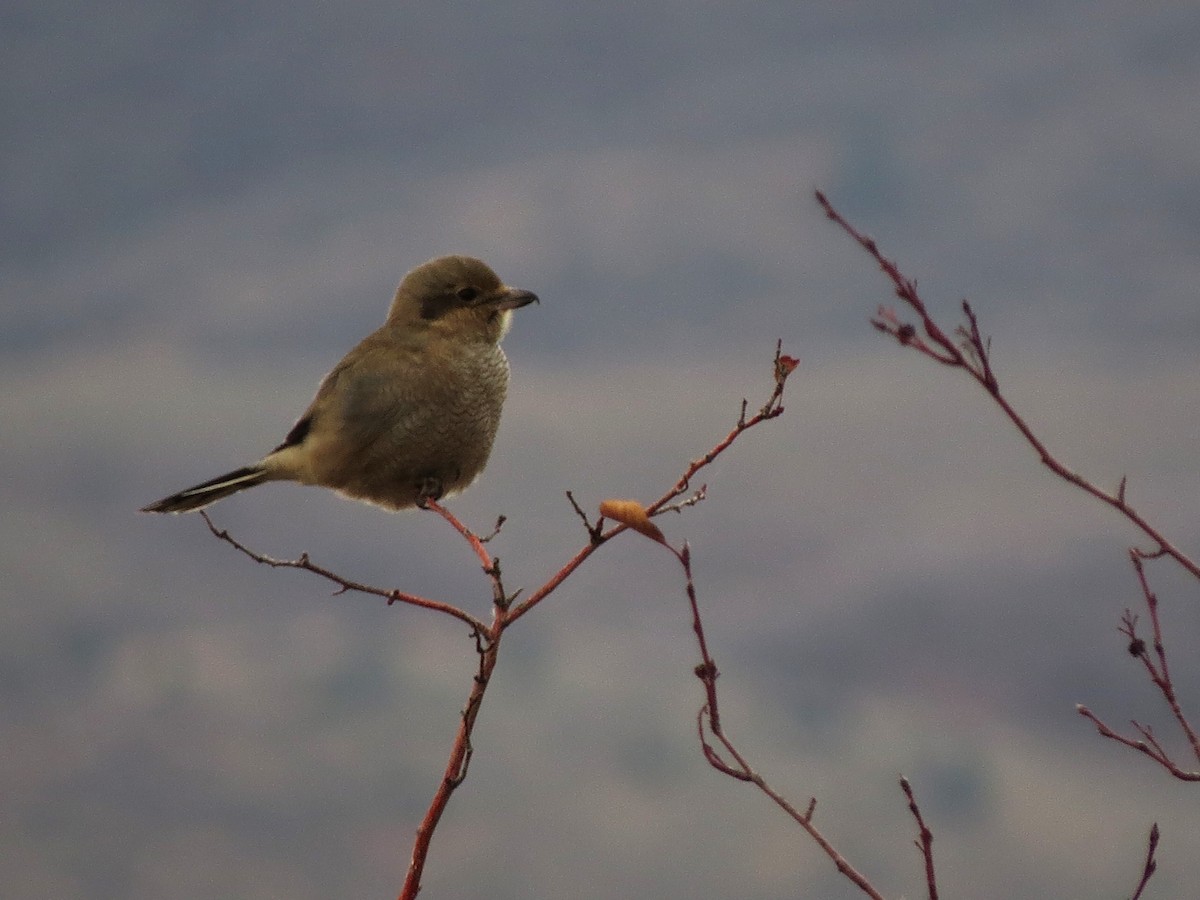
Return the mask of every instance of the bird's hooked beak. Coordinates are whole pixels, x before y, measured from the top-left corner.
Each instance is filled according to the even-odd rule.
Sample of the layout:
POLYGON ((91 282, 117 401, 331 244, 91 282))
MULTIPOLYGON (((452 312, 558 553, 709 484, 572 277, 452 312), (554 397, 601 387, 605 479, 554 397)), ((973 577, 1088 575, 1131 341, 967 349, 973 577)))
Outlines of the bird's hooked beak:
POLYGON ((540 303, 538 296, 534 293, 526 290, 507 288, 495 302, 495 307, 501 311, 508 311, 523 307, 532 303, 540 303))

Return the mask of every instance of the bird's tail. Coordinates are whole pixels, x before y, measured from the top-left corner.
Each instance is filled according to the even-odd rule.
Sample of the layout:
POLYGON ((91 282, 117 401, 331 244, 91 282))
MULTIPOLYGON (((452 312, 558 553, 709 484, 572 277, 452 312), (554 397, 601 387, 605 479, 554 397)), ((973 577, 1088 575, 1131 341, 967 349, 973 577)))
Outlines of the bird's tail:
POLYGON ((180 513, 194 511, 247 488, 258 485, 267 480, 267 471, 260 465, 241 468, 182 491, 141 508, 141 512, 168 513, 180 513))

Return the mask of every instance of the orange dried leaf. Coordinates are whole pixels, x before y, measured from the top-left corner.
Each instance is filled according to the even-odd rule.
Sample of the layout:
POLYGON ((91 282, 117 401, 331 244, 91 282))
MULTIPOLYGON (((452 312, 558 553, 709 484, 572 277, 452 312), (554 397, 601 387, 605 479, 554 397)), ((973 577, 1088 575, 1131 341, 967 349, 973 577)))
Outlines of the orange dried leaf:
POLYGON ((622 500, 610 499, 601 502, 599 509, 601 516, 612 519, 633 529, 647 537, 660 543, 666 544, 665 538, 662 532, 650 519, 644 507, 637 500, 622 500))

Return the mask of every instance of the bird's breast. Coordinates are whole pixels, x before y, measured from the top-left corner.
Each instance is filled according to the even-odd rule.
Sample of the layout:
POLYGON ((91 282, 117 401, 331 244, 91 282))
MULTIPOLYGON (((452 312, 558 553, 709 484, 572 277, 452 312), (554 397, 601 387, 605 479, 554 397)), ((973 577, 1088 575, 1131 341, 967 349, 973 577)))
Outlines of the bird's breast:
POLYGON ((355 380, 345 388, 341 416, 346 448, 357 456, 357 464, 338 464, 335 469, 349 475, 336 488, 350 495, 397 509, 415 505, 421 486, 436 481, 445 495, 464 489, 481 473, 489 458, 507 391, 509 372, 507 360, 497 345, 433 349, 417 364, 355 380))

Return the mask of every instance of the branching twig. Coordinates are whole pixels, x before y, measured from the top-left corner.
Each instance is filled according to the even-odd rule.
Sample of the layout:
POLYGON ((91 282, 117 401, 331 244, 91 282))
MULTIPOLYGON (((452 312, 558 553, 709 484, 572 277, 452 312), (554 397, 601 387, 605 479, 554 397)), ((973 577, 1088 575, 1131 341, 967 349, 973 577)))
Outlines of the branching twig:
MULTIPOLYGON (((1137 630, 1138 616, 1126 608, 1118 631, 1128 640, 1127 648, 1129 653, 1141 662, 1149 678, 1165 699, 1177 724, 1188 742, 1194 756, 1200 761, 1200 739, 1180 706, 1169 669, 1159 614, 1157 596, 1150 588, 1144 569, 1146 555, 1132 548, 1130 556, 1151 622, 1153 656, 1137 630)), ((1200 782, 1200 771, 1187 771, 1173 760, 1157 738, 1152 728, 1134 720, 1130 723, 1139 736, 1135 738, 1121 735, 1084 705, 1078 705, 1077 711, 1092 723, 1103 737, 1114 740, 1149 757, 1178 779, 1191 782, 1200 782)))
POLYGON ((691 479, 702 469, 709 465, 730 446, 744 432, 783 413, 782 397, 786 380, 798 364, 798 359, 782 354, 782 342, 778 341, 773 362, 775 386, 771 395, 754 416, 746 418, 747 404, 743 399, 741 413, 734 427, 726 437, 700 458, 693 460, 673 488, 647 507, 648 514, 654 516, 689 490, 691 479))
MULTIPOLYGON (((872 326, 940 364, 966 371, 992 398, 1046 467, 1060 478, 1111 507, 1141 531, 1154 545, 1148 550, 1131 548, 1130 555, 1153 627, 1153 657, 1136 629, 1138 617, 1126 609, 1120 631, 1129 640, 1128 651, 1141 661, 1151 681, 1162 694, 1196 758, 1200 761, 1200 740, 1179 705, 1170 674, 1158 612, 1158 602, 1146 579, 1143 560, 1168 556, 1195 578, 1200 579, 1200 564, 1180 550, 1127 502, 1127 479, 1123 476, 1114 492, 1106 491, 1072 470, 1055 457, 1003 394, 992 364, 990 340, 982 334, 976 314, 967 301, 961 302, 966 324, 956 328, 952 338, 934 321, 918 292, 916 282, 904 276, 895 263, 883 256, 875 242, 852 226, 819 190, 815 197, 827 216, 848 234, 873 258, 893 285, 896 296, 918 316, 916 326, 890 308, 880 306, 872 326)), ((1181 780, 1200 781, 1200 772, 1185 771, 1171 759, 1149 726, 1131 722, 1139 738, 1122 736, 1082 705, 1076 709, 1094 724, 1101 735, 1145 754, 1181 780)), ((919 846, 926 861, 931 900, 935 897, 931 842, 906 780, 901 782, 922 832, 919 846)), ((1155 856, 1159 835, 1157 824, 1152 829, 1142 877, 1132 898, 1139 900, 1156 867, 1155 856)))
MULTIPOLYGON (((475 723, 498 659, 499 648, 505 630, 553 592, 601 546, 629 526, 619 523, 606 530, 603 514, 593 525, 570 492, 566 495, 588 531, 589 542, 541 586, 519 605, 512 605, 520 591, 510 595, 504 590, 498 559, 492 557, 483 544, 497 534, 505 519, 499 518, 492 534, 481 538, 438 502, 426 501, 424 505, 447 521, 469 545, 492 584, 493 614, 491 625, 451 604, 355 582, 312 563, 305 553, 295 560, 279 560, 253 551, 213 525, 206 513, 201 514, 212 533, 260 564, 307 570, 339 585, 338 593, 357 591, 446 613, 470 625, 479 661, 442 778, 417 831, 406 878, 400 896, 402 900, 411 900, 417 896, 432 837, 455 789, 464 781, 473 752, 471 739, 475 723)), ((705 495, 704 486, 682 500, 692 477, 728 449, 743 432, 783 413, 782 392, 787 378, 798 362, 784 354, 778 342, 773 362, 774 388, 768 400, 755 415, 747 420, 745 400, 735 428, 702 457, 690 464, 681 479, 652 506, 653 513, 680 511, 701 501, 705 495)), ((775 800, 797 817, 811 820, 814 803, 804 815, 792 810, 780 796, 775 800)))
POLYGON ((719 672, 709 649, 698 602, 691 564, 690 547, 685 543, 681 550, 676 550, 663 540, 663 544, 679 561, 685 577, 685 586, 701 661, 695 668, 695 673, 703 685, 706 699, 698 714, 697 721, 699 739, 704 757, 714 769, 733 778, 750 783, 777 805, 811 837, 836 866, 837 870, 873 900, 883 900, 882 894, 842 855, 813 823, 816 801, 812 797, 804 811, 797 809, 755 770, 727 735, 721 719, 716 684, 719 672), (720 744, 721 751, 714 744, 713 739, 720 744))
POLYGON ((280 560, 253 551, 213 524, 207 513, 201 510, 201 515, 212 533, 255 561, 273 567, 295 568, 311 572, 339 585, 338 593, 354 591, 381 596, 392 602, 401 602, 443 612, 468 624, 474 637, 479 662, 442 779, 417 830, 408 871, 400 896, 404 900, 411 900, 416 897, 432 837, 454 791, 464 781, 473 751, 471 737, 482 701, 497 661, 500 642, 506 624, 505 615, 510 600, 503 587, 498 564, 486 550, 481 539, 448 510, 435 502, 427 501, 427 508, 441 516, 467 541, 493 584, 493 620, 490 626, 454 605, 393 590, 387 590, 353 581, 315 564, 304 553, 297 560, 280 560))
POLYGON ((692 493, 689 497, 661 507, 655 513, 660 514, 667 512, 672 512, 681 513, 685 508, 689 508, 698 504, 707 498, 707 484, 702 484, 699 488, 692 493))
POLYGON ((399 900, 415 900, 420 890, 422 875, 432 837, 453 793, 465 780, 473 753, 472 734, 488 685, 497 662, 502 637, 507 624, 507 613, 511 599, 504 590, 498 561, 489 554, 480 538, 447 509, 432 501, 427 501, 427 507, 443 518, 464 538, 475 553, 492 584, 493 600, 493 617, 491 625, 474 632, 478 666, 460 721, 442 779, 417 830, 410 862, 399 900))
POLYGON ((415 900, 420 890, 422 874, 433 835, 453 793, 464 781, 473 752, 471 737, 482 702, 498 659, 499 648, 504 629, 505 608, 498 604, 494 606, 493 624, 484 632, 476 634, 476 645, 479 661, 468 698, 462 712, 459 725, 441 781, 417 830, 406 878, 399 896, 400 900, 415 900))
MULTIPOLYGON (((1145 642, 1135 634, 1136 618, 1127 610, 1120 629, 1129 639, 1129 651, 1141 660, 1150 678, 1165 699, 1196 757, 1200 762, 1200 739, 1180 707, 1169 673, 1158 614, 1157 599, 1147 584, 1142 560, 1170 556, 1191 575, 1200 581, 1200 565, 1179 549, 1127 502, 1127 479, 1123 476, 1115 492, 1107 492, 1073 471, 1055 457, 1003 394, 992 366, 990 340, 982 335, 976 315, 968 302, 961 303, 966 323, 955 330, 953 340, 932 318, 918 292, 916 282, 905 277, 894 262, 883 256, 875 242, 851 226, 820 191, 815 196, 828 217, 846 232, 874 259, 893 285, 896 294, 918 317, 926 338, 921 337, 916 326, 903 320, 894 310, 881 307, 872 322, 874 327, 939 363, 964 370, 984 388, 1051 472, 1112 508, 1137 527, 1153 544, 1152 550, 1131 549, 1130 554, 1152 622, 1154 657, 1147 651, 1145 642)), ((1171 759, 1148 726, 1132 723, 1140 738, 1122 737, 1082 704, 1076 709, 1096 726, 1099 733, 1149 756, 1178 779, 1200 782, 1200 772, 1188 772, 1171 759)))
POLYGON ((454 617, 464 622, 476 633, 487 628, 480 619, 450 604, 393 589, 386 589, 364 584, 344 577, 311 562, 306 552, 294 560, 281 560, 255 552, 232 537, 227 530, 217 528, 206 511, 200 509, 200 515, 214 536, 230 545, 256 562, 275 568, 293 568, 308 571, 339 585, 336 595, 352 591, 381 597, 387 600, 389 605, 398 602, 434 610, 454 617))
POLYGON ((1157 595, 1151 590, 1146 577, 1143 560, 1146 556, 1136 549, 1131 549, 1130 555, 1149 614, 1152 627, 1154 660, 1147 653, 1144 642, 1136 635, 1136 618, 1127 611, 1121 631, 1130 639, 1129 649, 1132 655, 1135 648, 1141 648, 1140 657, 1148 674, 1167 702, 1176 721, 1189 743, 1194 756, 1200 762, 1200 739, 1180 707, 1169 669, 1160 619, 1157 595))
POLYGON ((593 524, 590 520, 586 513, 580 506, 576 500, 572 491, 569 490, 565 492, 568 500, 576 513, 581 520, 591 539, 592 543, 601 543, 603 539, 603 530, 602 523, 593 524))
POLYGON ((1195 782, 1200 780, 1200 772, 1187 771, 1177 766, 1163 750, 1149 727, 1132 720, 1131 725, 1142 735, 1142 739, 1134 739, 1121 735, 1103 721, 1085 705, 1080 704, 1076 708, 1079 714, 1091 721, 1101 736, 1114 740, 1149 757, 1163 767, 1173 776, 1183 781, 1195 782))
MULTIPOLYGON (((652 516, 676 508, 670 505, 689 491, 691 479, 723 453, 747 430, 779 416, 783 413, 782 397, 786 380, 798 364, 797 360, 782 353, 782 342, 778 341, 772 363, 774 380, 772 393, 757 413, 750 419, 745 418, 746 404, 743 400, 741 413, 733 429, 706 454, 690 463, 684 473, 673 487, 646 508, 648 515, 652 516)), ((583 547, 551 578, 510 611, 509 622, 519 619, 549 595, 602 545, 626 529, 627 525, 617 524, 605 531, 603 516, 593 525, 569 491, 567 497, 576 513, 582 520, 589 536, 589 543, 583 547)), ((689 505, 703 499, 704 488, 699 491, 700 497, 682 505, 689 505)))
POLYGON ((425 498, 423 507, 436 513, 449 523, 469 544, 480 561, 484 572, 488 573, 493 567, 492 559, 483 545, 483 541, 447 509, 435 500, 425 498))
MULTIPOLYGON (((716 683, 720 673, 710 652, 701 614, 691 564, 691 550, 686 541, 678 551, 667 540, 660 529, 650 519, 649 511, 635 501, 609 500, 601 504, 601 512, 619 522, 622 526, 636 531, 666 548, 678 561, 683 570, 693 629, 701 659, 694 672, 704 686, 705 700, 697 715, 698 738, 704 757, 714 769, 737 780, 751 783, 778 806, 810 836, 834 863, 838 870, 865 893, 876 900, 882 900, 882 896, 858 870, 854 868, 812 822, 817 800, 811 798, 804 812, 796 808, 755 770, 726 733, 722 722, 716 683)), ((743 414, 739 419, 739 425, 747 421, 743 414)))
POLYGON ((916 313, 928 342, 920 336, 916 327, 905 321, 892 309, 881 307, 872 322, 874 327, 941 364, 964 370, 985 389, 1039 457, 1040 461, 1056 475, 1116 510, 1139 529, 1154 545, 1153 554, 1170 556, 1194 577, 1200 579, 1200 565, 1176 546, 1127 502, 1124 478, 1115 492, 1107 492, 1068 468, 1056 458, 1002 393, 991 363, 990 341, 981 334, 976 315, 967 300, 961 305, 968 324, 957 328, 952 338, 934 321, 918 292, 916 282, 905 277, 894 262, 883 256, 874 240, 855 229, 832 205, 822 192, 817 191, 816 198, 825 214, 867 251, 893 284, 896 295, 916 313))

